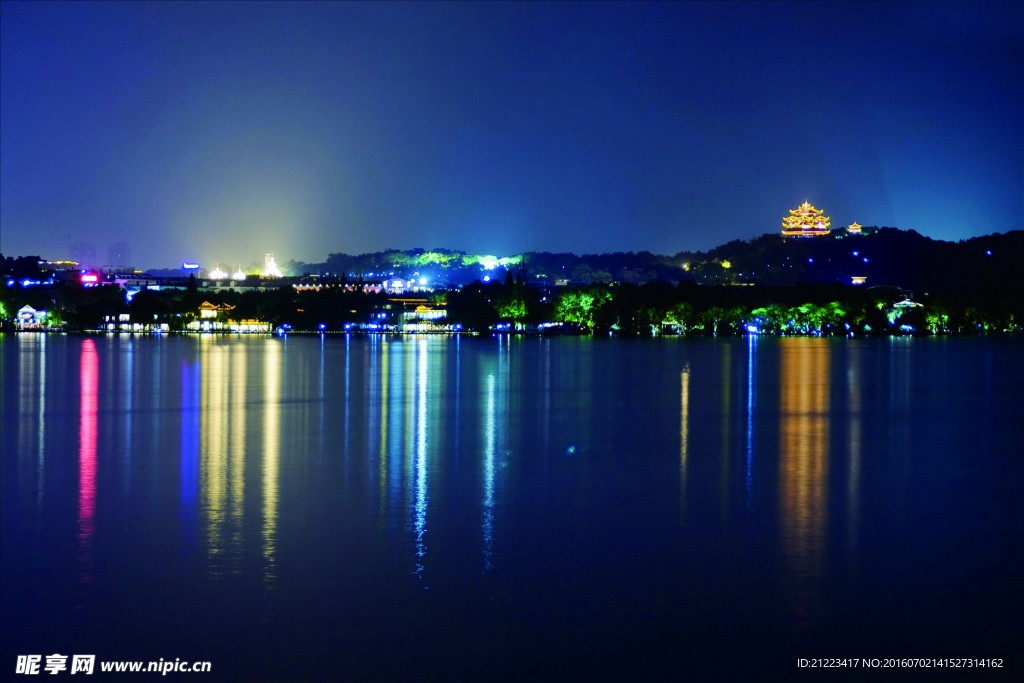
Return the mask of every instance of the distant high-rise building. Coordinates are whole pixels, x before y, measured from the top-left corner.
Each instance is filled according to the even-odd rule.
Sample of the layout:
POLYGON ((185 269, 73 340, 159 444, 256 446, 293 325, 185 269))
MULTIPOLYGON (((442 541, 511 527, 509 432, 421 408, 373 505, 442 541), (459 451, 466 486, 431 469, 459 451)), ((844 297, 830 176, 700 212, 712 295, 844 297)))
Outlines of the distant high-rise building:
POLYGON ((119 242, 111 245, 108 251, 108 262, 103 265, 118 266, 123 266, 127 267, 132 265, 131 261, 130 244, 125 242, 119 242))
POLYGON ((76 242, 70 246, 70 252, 71 260, 78 262, 80 268, 94 268, 101 264, 97 263, 98 259, 95 245, 83 242, 76 242))

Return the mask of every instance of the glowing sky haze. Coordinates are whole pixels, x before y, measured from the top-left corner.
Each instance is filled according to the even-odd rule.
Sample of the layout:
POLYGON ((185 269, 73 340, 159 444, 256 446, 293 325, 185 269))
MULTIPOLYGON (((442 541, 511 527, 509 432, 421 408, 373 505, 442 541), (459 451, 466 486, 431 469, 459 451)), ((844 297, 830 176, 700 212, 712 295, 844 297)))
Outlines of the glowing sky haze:
POLYGON ((671 254, 778 231, 782 215, 808 198, 836 224, 891 225, 947 240, 1024 228, 1024 44, 1021 9, 1014 3, 485 3, 4 3, 0 15, 0 246, 3 253, 66 257, 69 239, 94 243, 102 254, 112 242, 129 241, 139 267, 169 266, 187 259, 245 265, 274 250, 279 260, 320 261, 330 252, 443 246, 492 255, 534 250, 586 252, 644 250, 671 254))

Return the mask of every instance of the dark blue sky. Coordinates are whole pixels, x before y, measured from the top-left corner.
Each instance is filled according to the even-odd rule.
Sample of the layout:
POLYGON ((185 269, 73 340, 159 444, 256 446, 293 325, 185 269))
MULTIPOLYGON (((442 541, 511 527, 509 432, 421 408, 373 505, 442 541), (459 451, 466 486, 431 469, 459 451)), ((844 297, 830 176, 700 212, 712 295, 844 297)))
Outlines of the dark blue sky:
POLYGON ((103 255, 111 242, 130 241, 137 266, 166 266, 188 259, 246 264, 273 250, 281 260, 321 261, 329 252, 441 246, 497 255, 533 250, 589 252, 639 249, 671 254, 777 230, 785 212, 807 198, 831 215, 835 224, 893 225, 947 240, 1024 228, 1024 42, 1021 10, 1013 4, 884 2, 569 4, 235 3, 3 3, 0 21, 0 250, 66 257, 68 237, 93 242, 103 255))

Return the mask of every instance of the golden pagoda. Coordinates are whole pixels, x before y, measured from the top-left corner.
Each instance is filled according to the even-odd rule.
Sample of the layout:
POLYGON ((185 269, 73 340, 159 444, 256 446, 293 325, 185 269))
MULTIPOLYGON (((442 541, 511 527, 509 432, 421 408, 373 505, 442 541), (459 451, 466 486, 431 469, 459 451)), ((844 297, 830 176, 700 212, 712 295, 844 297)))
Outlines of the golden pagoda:
POLYGON ((790 215, 784 218, 782 224, 783 228, 782 235, 787 236, 816 236, 829 234, 830 218, 823 216, 823 210, 817 209, 806 201, 795 210, 789 210, 790 215))
POLYGON ((855 222, 850 224, 847 228, 848 234, 860 234, 863 226, 855 222))

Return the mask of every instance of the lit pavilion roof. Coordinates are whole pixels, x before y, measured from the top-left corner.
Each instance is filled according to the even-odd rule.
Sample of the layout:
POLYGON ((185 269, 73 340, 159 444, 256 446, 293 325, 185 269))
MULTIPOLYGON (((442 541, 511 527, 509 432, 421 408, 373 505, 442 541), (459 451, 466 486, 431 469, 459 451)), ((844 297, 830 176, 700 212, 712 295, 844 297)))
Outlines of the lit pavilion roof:
POLYGON ((823 210, 818 209, 806 201, 795 209, 788 210, 790 215, 783 218, 782 227, 782 235, 787 236, 809 236, 824 235, 830 233, 830 218, 823 215, 823 210))

